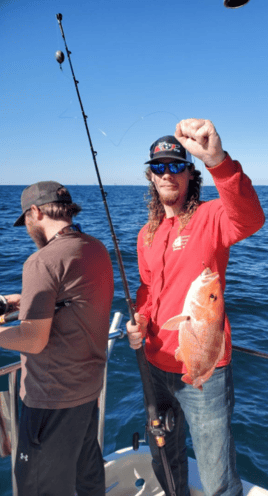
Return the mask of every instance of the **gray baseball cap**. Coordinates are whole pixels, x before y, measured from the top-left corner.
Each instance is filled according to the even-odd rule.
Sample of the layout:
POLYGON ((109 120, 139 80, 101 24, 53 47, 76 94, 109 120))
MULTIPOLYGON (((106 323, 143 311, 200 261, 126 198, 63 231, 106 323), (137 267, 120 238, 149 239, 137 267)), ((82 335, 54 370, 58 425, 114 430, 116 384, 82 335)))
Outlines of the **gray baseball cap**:
POLYGON ((41 181, 25 188, 21 196, 21 201, 22 215, 15 221, 14 226, 21 226, 25 224, 25 212, 30 209, 31 205, 40 206, 49 203, 53 203, 55 202, 67 204, 71 204, 72 200, 71 196, 68 191, 64 194, 58 194, 58 190, 64 186, 54 181, 41 181))

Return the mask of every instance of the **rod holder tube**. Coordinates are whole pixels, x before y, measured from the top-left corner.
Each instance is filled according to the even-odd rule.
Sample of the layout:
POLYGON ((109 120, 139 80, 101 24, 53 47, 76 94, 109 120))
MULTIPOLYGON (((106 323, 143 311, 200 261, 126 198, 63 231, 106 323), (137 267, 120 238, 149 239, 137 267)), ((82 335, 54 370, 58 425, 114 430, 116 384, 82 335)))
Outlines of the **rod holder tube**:
POLYGON ((99 411, 98 434, 98 440, 101 451, 103 454, 104 444, 104 431, 105 421, 106 401, 107 383, 108 365, 109 359, 111 354, 118 334, 117 332, 122 320, 123 316, 120 312, 116 312, 115 314, 109 330, 109 338, 107 350, 107 359, 104 372, 103 385, 100 396, 99 401, 99 411))

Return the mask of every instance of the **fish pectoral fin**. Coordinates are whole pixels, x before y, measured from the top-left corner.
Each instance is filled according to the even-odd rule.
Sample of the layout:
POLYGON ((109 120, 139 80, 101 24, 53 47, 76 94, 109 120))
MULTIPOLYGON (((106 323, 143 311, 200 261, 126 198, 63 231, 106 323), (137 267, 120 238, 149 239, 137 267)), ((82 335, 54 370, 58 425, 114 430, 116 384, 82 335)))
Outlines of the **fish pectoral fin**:
POLYGON ((168 320, 161 328, 161 329, 172 330, 179 330, 179 324, 184 321, 190 320, 190 316, 188 316, 180 314, 168 320))
POLYGON ((180 347, 178 347, 175 351, 175 357, 176 361, 183 361, 183 356, 182 358, 180 347))

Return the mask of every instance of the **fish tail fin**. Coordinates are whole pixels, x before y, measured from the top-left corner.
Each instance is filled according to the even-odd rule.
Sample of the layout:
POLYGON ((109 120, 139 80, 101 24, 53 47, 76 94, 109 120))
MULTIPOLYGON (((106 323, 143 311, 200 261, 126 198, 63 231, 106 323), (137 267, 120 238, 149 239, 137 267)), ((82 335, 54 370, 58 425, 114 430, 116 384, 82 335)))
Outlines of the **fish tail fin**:
POLYGON ((193 383, 191 376, 187 373, 183 375, 181 380, 185 383, 188 384, 192 385, 193 383))
POLYGON ((203 391, 203 387, 202 385, 207 379, 204 380, 202 377, 199 377, 193 381, 193 386, 195 389, 199 389, 199 390, 203 391))

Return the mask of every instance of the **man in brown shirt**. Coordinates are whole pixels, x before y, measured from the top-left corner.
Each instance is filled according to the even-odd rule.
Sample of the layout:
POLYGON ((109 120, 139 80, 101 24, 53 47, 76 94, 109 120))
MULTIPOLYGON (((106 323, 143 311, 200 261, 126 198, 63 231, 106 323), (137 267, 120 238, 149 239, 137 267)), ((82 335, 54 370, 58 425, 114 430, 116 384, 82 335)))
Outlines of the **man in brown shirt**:
POLYGON ((74 496, 76 490, 78 496, 104 496, 105 490, 103 461, 96 437, 97 429, 97 399, 101 391, 109 326, 109 318, 113 294, 113 278, 111 261, 107 250, 99 240, 81 232, 77 225, 72 224, 72 217, 82 209, 73 202, 69 193, 61 184, 51 181, 45 181, 34 184, 23 191, 21 201, 23 214, 15 221, 15 226, 24 225, 39 249, 27 259, 23 267, 22 295, 7 296, 7 302, 20 307, 20 326, 0 327, 0 346, 21 352, 22 369, 20 394, 22 402, 19 439, 15 472, 17 480, 19 496, 74 496), (55 311, 57 304, 63 305, 55 311))

